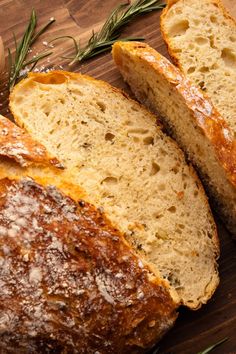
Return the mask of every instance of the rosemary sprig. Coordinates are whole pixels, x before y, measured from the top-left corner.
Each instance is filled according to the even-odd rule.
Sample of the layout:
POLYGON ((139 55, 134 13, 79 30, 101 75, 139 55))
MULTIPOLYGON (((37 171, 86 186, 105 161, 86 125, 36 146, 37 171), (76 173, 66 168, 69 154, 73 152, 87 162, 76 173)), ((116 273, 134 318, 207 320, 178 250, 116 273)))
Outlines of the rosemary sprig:
POLYGON ((30 72, 34 68, 38 61, 48 56, 53 53, 48 51, 40 53, 31 59, 27 61, 26 60, 28 54, 31 46, 38 38, 41 34, 45 32, 51 24, 55 22, 54 18, 50 19, 50 20, 39 32, 35 33, 35 31, 37 24, 37 19, 36 14, 33 9, 30 18, 29 23, 22 38, 18 44, 14 35, 15 48, 15 52, 14 59, 10 49, 8 47, 9 69, 9 83, 8 81, 9 90, 11 90, 19 78, 21 71, 28 65, 33 64, 29 70, 30 72))
MULTIPOLYGON (((92 35, 84 47, 80 47, 80 44, 71 36, 65 36, 59 37, 53 40, 61 38, 69 38, 73 40, 74 45, 76 54, 72 57, 68 57, 65 59, 70 59, 71 61, 69 65, 80 62, 99 54, 108 50, 121 34, 121 29, 126 25, 135 19, 137 16, 148 13, 152 11, 161 9, 166 5, 160 0, 135 0, 127 9, 127 4, 122 4, 115 8, 110 15, 99 32, 96 33, 92 32, 92 35)), ((140 40, 143 38, 124 38, 120 40, 124 41, 133 40, 140 40)))
POLYGON ((229 339, 227 338, 225 338, 220 341, 211 346, 204 350, 197 353, 198 354, 206 354, 213 350, 215 348, 223 343, 229 339))

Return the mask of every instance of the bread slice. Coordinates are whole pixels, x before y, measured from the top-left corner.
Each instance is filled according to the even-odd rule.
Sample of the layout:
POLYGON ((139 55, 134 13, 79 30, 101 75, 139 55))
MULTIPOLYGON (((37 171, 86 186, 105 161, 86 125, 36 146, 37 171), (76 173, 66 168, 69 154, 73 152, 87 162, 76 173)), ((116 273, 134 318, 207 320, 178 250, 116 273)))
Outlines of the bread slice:
POLYGON ((81 188, 71 183, 66 171, 55 169, 47 155, 46 150, 11 122, 0 116, 0 143, 2 157, 0 161, 0 315, 1 322, 0 353, 53 353, 76 353, 96 353, 142 353, 153 346, 173 324, 177 316, 176 309, 179 304, 178 296, 159 275, 158 271, 130 246, 119 231, 112 226, 106 215, 84 200, 84 194, 81 188), (21 144, 21 151, 16 151, 16 130, 17 134, 17 144, 21 144), (42 162, 42 150, 45 157, 42 162))
POLYGON ((156 117, 134 101, 128 98, 126 94, 104 82, 93 79, 87 76, 60 71, 43 74, 32 74, 16 86, 11 95, 11 109, 18 124, 45 145, 49 152, 56 155, 74 176, 74 181, 84 189, 90 202, 104 211, 113 224, 117 225, 138 250, 142 250, 150 262, 154 263, 162 275, 177 291, 183 304, 195 309, 210 298, 218 283, 218 275, 216 261, 219 252, 215 226, 203 188, 192 167, 187 164, 181 151, 173 141, 162 132, 160 126, 156 124, 156 117))
POLYGON ((232 18, 219 0, 173 0, 167 2, 167 7, 163 12, 161 18, 161 30, 171 56, 175 62, 194 84, 200 87, 210 98, 217 109, 227 122, 235 139, 236 137, 236 31, 236 21, 232 18))
POLYGON ((166 59, 146 44, 134 42, 125 43, 117 42, 113 47, 113 57, 124 78, 128 83, 138 99, 162 117, 162 121, 166 129, 178 142, 192 162, 197 168, 213 201, 223 220, 235 236, 236 233, 236 142, 231 135, 227 125, 206 97, 200 91, 197 87, 192 86, 180 71, 166 59))

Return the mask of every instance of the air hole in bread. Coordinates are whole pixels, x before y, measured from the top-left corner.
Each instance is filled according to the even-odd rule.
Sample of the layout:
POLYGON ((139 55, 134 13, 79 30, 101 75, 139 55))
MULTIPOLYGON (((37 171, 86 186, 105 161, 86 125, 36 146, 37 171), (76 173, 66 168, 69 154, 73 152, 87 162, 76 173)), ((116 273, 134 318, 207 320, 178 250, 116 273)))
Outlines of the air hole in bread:
POLYGON ((172 213, 175 213, 176 211, 176 207, 174 206, 172 206, 167 209, 167 210, 172 213))
POLYGON ((116 185, 118 183, 118 179, 115 177, 113 177, 109 176, 102 180, 101 184, 114 185, 116 185))
POLYGON ((217 70, 219 67, 220 66, 216 63, 214 64, 213 64, 212 68, 213 70, 217 70))
POLYGON ((174 24, 171 28, 169 32, 171 37, 173 37, 180 36, 185 34, 189 27, 189 21, 187 20, 181 20, 181 21, 174 24))
POLYGON ((199 84, 200 88, 204 91, 206 91, 205 83, 206 82, 203 81, 199 82, 199 84))
POLYGON ((215 42, 214 41, 214 37, 211 35, 209 38, 210 42, 210 46, 211 48, 216 49, 215 42))
POLYGON ((114 139, 115 135, 109 132, 105 134, 105 140, 108 141, 112 141, 114 139))
POLYGON ((154 143, 154 138, 152 136, 148 136, 144 138, 143 141, 144 145, 153 145, 154 143))
POLYGON ((217 23, 217 19, 216 16, 212 15, 210 17, 210 21, 213 23, 217 23))
POLYGON ((153 214, 153 217, 157 219, 159 219, 163 217, 163 214, 162 214, 158 212, 157 212, 153 214))
POLYGON ((103 102, 99 101, 96 102, 98 106, 102 113, 103 111, 103 114, 106 110, 106 106, 103 102))
POLYGON ((182 9, 180 8, 175 8, 175 13, 178 14, 182 14, 182 9))
POLYGON ((25 97, 18 95, 20 96, 16 97, 15 101, 17 105, 18 104, 21 104, 24 98, 25 97))
POLYGON ((176 174, 180 171, 179 170, 178 166, 174 166, 171 170, 176 174))
POLYGON ((187 71, 188 74, 192 74, 194 71, 195 73, 196 67, 190 67, 187 71))
POLYGON ((209 67, 204 66, 200 68, 199 71, 203 73, 209 72, 209 67))
POLYGON ((129 120, 128 120, 124 122, 124 125, 131 126, 135 123, 134 122, 129 120))
POLYGON ((36 82, 47 85, 47 84, 51 85, 52 84, 60 84, 64 83, 67 79, 65 75, 57 73, 57 74, 52 73, 51 75, 50 73, 44 76, 38 76, 33 78, 33 81, 36 82))
POLYGON ((230 36, 229 39, 231 42, 236 42, 236 37, 234 36, 230 36))
POLYGON ((89 111, 87 111, 85 112, 88 117, 92 120, 96 122, 101 125, 103 125, 103 123, 102 119, 99 118, 99 115, 89 111))
POLYGON ((161 148, 159 150, 161 155, 163 156, 167 156, 168 154, 169 153, 165 150, 161 148))
POLYGON ((208 39, 204 37, 196 37, 195 40, 196 43, 201 46, 202 45, 204 45, 208 43, 208 39))
POLYGON ((147 129, 139 128, 133 128, 135 129, 131 129, 128 131, 128 135, 134 135, 132 134, 139 135, 144 135, 148 133, 149 131, 147 129))
POLYGON ((157 163, 153 162, 152 163, 152 168, 151 166, 150 176, 156 175, 160 170, 160 167, 157 163))
POLYGON ((77 88, 72 88, 74 89, 70 89, 70 94, 73 94, 79 96, 77 95, 82 96, 85 94, 82 92, 82 91, 77 88))
POLYGON ((159 184, 158 187, 159 192, 160 191, 164 191, 166 188, 165 184, 159 184))
POLYGON ((62 104, 65 104, 65 99, 63 98, 59 98, 59 102, 62 104))
POLYGON ((140 141, 140 140, 136 135, 135 137, 134 135, 133 140, 135 143, 139 143, 140 141))
POLYGON ((51 108, 50 104, 47 103, 43 105, 42 104, 41 108, 43 112, 46 116, 49 116, 52 106, 51 108))
POLYGON ((182 231, 181 230, 177 228, 176 230, 175 228, 175 232, 180 235, 182 234, 182 231))
POLYGON ((167 280, 171 283, 170 284, 175 287, 180 286, 180 282, 178 278, 176 278, 176 276, 172 273, 171 273, 167 276, 167 280))
POLYGON ((232 51, 230 48, 225 48, 222 50, 221 57, 225 63, 225 65, 232 68, 236 67, 236 56, 232 51))

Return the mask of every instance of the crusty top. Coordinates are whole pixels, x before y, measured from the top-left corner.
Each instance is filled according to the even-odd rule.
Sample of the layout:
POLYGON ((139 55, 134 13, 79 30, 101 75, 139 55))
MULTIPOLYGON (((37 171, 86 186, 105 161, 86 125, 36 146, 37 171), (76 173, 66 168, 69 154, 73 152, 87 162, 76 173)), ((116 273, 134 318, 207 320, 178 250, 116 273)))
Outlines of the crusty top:
POLYGON ((122 46, 131 53, 135 54, 140 59, 147 62, 151 67, 165 77, 181 94, 185 100, 186 104, 193 114, 197 124, 214 148, 218 159, 225 171, 229 181, 236 187, 236 141, 233 137, 229 128, 225 121, 214 107, 208 98, 181 73, 179 69, 172 64, 164 57, 155 50, 145 43, 135 42, 118 42, 113 46, 115 51, 116 46, 122 46))
POLYGON ((46 165, 50 164, 60 168, 62 168, 62 166, 58 159, 54 157, 49 154, 44 146, 31 138, 27 133, 12 122, 8 119, 0 115, 0 156, 6 156, 12 158, 17 162, 23 167, 27 166, 32 162, 41 164, 46 165))
POLYGON ((30 178, 12 179, 0 179, 0 352, 9 353, 16 353, 16 349, 22 353, 139 353, 152 346, 174 322, 176 315, 175 309, 177 305, 172 299, 165 283, 158 279, 144 262, 139 258, 117 230, 113 228, 102 212, 82 200, 77 203, 52 186, 40 185, 30 178))

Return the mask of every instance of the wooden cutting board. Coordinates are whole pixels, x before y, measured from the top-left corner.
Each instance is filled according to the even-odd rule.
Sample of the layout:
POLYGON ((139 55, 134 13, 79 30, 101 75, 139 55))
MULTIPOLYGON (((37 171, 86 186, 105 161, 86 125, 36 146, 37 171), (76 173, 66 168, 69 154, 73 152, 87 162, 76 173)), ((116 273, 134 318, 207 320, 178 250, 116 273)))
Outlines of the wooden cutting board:
MULTIPOLYGON (((216 354, 236 354, 236 243, 233 242, 221 223, 217 221, 221 243, 220 273, 221 281, 220 285, 210 302, 199 311, 193 312, 181 308, 179 318, 175 326, 158 345, 158 354, 194 354, 227 336, 229 340, 213 351, 216 354)), ((51 28, 49 32, 38 41, 32 54, 36 54, 38 50, 47 49, 42 42, 61 35, 72 35, 83 42, 90 36, 92 29, 98 29, 115 6, 119 4, 120 0, 55 0, 51 1, 45 0, 0 0, 0 33, 6 47, 14 48, 13 31, 17 39, 21 37, 27 23, 31 10, 35 8, 39 21, 39 25, 44 24, 52 17, 56 17, 56 22, 51 28)), ((106 81, 129 92, 113 63, 110 53, 102 55, 80 66, 68 67, 66 60, 60 57, 73 54, 72 42, 68 41, 60 41, 55 44, 52 57, 37 66, 38 68, 49 67, 68 70, 80 71, 106 81)), ((160 12, 155 12, 138 19, 124 30, 124 36, 144 37, 146 42, 168 57, 167 52, 159 30, 159 20, 160 12)), ((7 97, 6 80, 2 77, 0 81, 0 113, 10 116, 7 106, 7 97)), ((232 13, 236 18, 236 0, 223 0, 232 13)))

